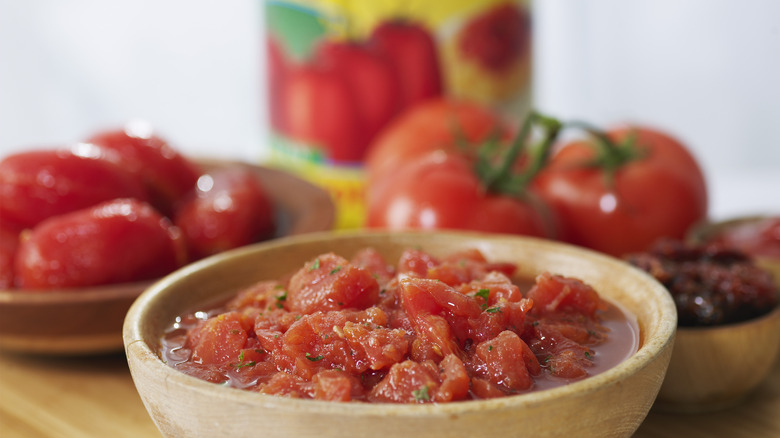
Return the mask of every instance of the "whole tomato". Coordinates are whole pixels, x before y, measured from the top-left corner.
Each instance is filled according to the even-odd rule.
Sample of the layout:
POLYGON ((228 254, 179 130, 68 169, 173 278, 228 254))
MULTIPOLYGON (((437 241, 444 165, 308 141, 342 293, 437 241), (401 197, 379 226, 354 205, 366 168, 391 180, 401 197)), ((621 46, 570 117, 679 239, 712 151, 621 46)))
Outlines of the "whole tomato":
POLYGON ((360 160, 364 155, 368 137, 366 129, 361 122, 360 108, 347 80, 333 65, 316 64, 312 63, 289 68, 281 98, 284 102, 282 107, 286 133, 292 140, 304 142, 315 147, 315 152, 320 158, 343 162, 354 162, 360 160))
MULTIPOLYGON (((326 40, 317 47, 314 62, 332 66, 338 75, 342 77, 347 81, 358 108, 360 119, 359 123, 363 126, 368 143, 389 120, 397 114, 401 106, 401 85, 392 64, 377 50, 370 45, 352 40, 342 41, 326 40)), ((364 144, 362 153, 368 148, 368 144, 364 144)))
POLYGON ((184 249, 179 230, 147 203, 132 199, 117 199, 88 208, 50 218, 40 223, 21 239, 15 259, 15 270, 19 289, 45 289, 83 287, 144 280, 158 277, 168 273, 182 265, 185 260, 184 249))
POLYGON ((481 105, 467 101, 439 98, 423 102, 405 111, 390 123, 377 137, 372 144, 365 161, 366 180, 369 187, 377 181, 386 179, 399 167, 403 164, 437 149, 462 152, 466 155, 473 155, 478 148, 491 138, 496 137, 507 139, 516 132, 515 128, 495 112, 481 105))
POLYGON ((409 107, 427 99, 440 96, 443 90, 438 51, 432 35, 423 25, 414 22, 401 20, 382 22, 372 31, 369 40, 372 44, 380 48, 386 58, 392 61, 399 78, 401 86, 401 103, 403 107, 409 107))
POLYGON ((379 185, 368 199, 367 226, 394 229, 416 228, 421 229, 459 229, 518 234, 542 237, 553 237, 555 233, 549 213, 541 202, 531 192, 518 197, 487 193, 469 161, 458 155, 435 150, 427 156, 418 158, 400 169, 391 182, 379 185))
POLYGON ((138 180, 142 181, 149 194, 149 201, 156 208, 165 214, 170 214, 173 204, 192 189, 201 173, 200 167, 181 154, 165 140, 153 132, 151 126, 144 122, 131 122, 122 128, 100 132, 88 139, 87 142, 114 152, 113 156, 120 165, 135 175, 138 180))
POLYGON ((0 290, 13 288, 15 285, 14 261, 19 242, 20 235, 22 228, 8 220, 4 219, 0 221, 0 290))
POLYGON ((238 166, 234 166, 203 175, 199 180, 197 189, 177 208, 174 222, 182 231, 191 258, 196 259, 241 246, 256 242, 271 235, 274 230, 274 210, 269 196, 256 175, 250 170, 238 166))
POLYGON ((13 221, 25 227, 31 227, 50 217, 92 206, 99 203, 120 197, 131 197, 143 200, 147 199, 146 192, 141 182, 123 167, 106 158, 98 152, 81 155, 68 149, 23 152, 8 156, 0 162, 0 221, 13 221))
POLYGON ((526 187, 546 157, 546 153, 538 153, 523 172, 518 172, 515 164, 526 143, 532 125, 541 124, 546 132, 539 150, 547 151, 557 135, 561 125, 556 121, 533 113, 526 121, 519 135, 506 151, 498 150, 501 155, 494 156, 492 148, 485 148, 474 158, 455 151, 436 150, 414 158, 401 165, 391 174, 374 181, 367 191, 367 226, 395 229, 413 228, 432 229, 463 229, 502 233, 510 233, 553 238, 556 234, 555 221, 543 203, 526 187))
POLYGON ((668 135, 655 129, 634 126, 617 128, 604 133, 591 129, 594 140, 575 141, 565 145, 554 155, 546 168, 534 180, 533 187, 555 212, 558 219, 562 240, 616 256, 646 250, 650 244, 661 237, 683 238, 691 225, 706 218, 708 202, 705 178, 696 160, 680 142, 668 135))

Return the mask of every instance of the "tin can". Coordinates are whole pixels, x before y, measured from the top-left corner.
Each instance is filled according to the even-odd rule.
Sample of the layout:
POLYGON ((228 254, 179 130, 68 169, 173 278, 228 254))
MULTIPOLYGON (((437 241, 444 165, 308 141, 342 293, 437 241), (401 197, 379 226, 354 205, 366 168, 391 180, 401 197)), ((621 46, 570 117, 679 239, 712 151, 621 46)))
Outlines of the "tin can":
POLYGON ((363 160, 373 141, 392 120, 422 101, 443 96, 476 101, 514 117, 523 117, 531 105, 531 18, 528 1, 488 0, 342 0, 276 1, 266 0, 264 4, 270 145, 267 155, 269 164, 291 171, 327 189, 333 197, 337 212, 336 228, 356 228, 362 226, 365 214, 363 160))

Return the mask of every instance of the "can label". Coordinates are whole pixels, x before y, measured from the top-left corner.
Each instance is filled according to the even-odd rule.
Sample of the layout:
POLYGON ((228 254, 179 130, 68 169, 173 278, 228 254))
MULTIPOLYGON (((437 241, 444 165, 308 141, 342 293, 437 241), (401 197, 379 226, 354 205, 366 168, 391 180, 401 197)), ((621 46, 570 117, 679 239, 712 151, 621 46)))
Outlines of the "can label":
POLYGON ((326 188, 332 195, 337 209, 336 228, 354 228, 362 226, 365 214, 362 162, 374 138, 396 117, 423 100, 443 96, 477 101, 514 117, 523 117, 530 107, 531 29, 528 1, 488 0, 360 0, 265 1, 270 140, 269 163, 296 173, 326 188))

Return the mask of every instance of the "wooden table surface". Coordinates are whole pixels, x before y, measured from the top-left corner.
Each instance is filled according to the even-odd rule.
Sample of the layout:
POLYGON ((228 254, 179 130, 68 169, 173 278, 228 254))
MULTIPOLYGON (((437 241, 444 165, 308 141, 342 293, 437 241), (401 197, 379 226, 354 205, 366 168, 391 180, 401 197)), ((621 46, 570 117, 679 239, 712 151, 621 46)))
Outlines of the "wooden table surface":
MULTIPOLYGON (((123 354, 93 357, 70 358, 15 355, 0 352, 0 436, 4 438, 68 437, 161 437, 136 392, 123 354)), ((737 438, 780 437, 780 362, 778 362, 768 380, 740 406, 716 413, 691 415, 657 413, 652 411, 635 435, 639 438, 671 437, 702 438, 722 437, 737 438)))

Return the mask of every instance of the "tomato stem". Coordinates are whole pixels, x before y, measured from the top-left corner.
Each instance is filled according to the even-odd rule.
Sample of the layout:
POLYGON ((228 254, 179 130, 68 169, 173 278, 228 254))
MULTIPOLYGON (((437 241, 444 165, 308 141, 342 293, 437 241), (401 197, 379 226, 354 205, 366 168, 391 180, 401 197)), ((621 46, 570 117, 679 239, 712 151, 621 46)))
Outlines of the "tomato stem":
POLYGON ((616 171, 627 163, 641 159, 646 156, 646 150, 638 148, 637 141, 637 135, 634 130, 630 131, 624 140, 617 142, 608 136, 606 132, 586 122, 580 121, 570 121, 565 124, 566 126, 582 129, 594 138, 597 149, 597 153, 595 158, 584 163, 584 166, 603 170, 607 186, 610 187, 614 184, 614 178, 616 171))
POLYGON ((527 186, 536 174, 546 165, 553 145, 563 125, 557 119, 535 112, 531 112, 524 121, 520 131, 502 157, 497 157, 498 139, 492 139, 490 143, 480 148, 475 170, 488 192, 507 194, 515 196, 523 196, 527 186), (529 154, 531 160, 525 170, 518 173, 513 170, 520 154, 525 150, 528 139, 535 127, 540 127, 543 131, 542 138, 539 143, 529 154), (494 163, 498 159, 498 166, 494 163))

